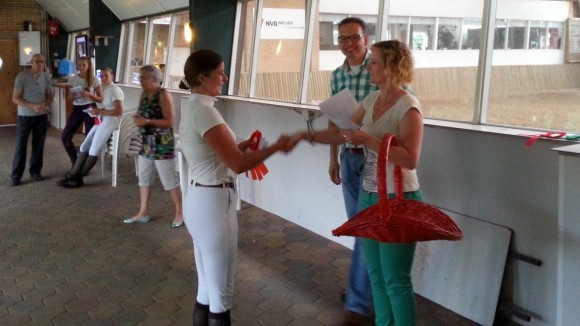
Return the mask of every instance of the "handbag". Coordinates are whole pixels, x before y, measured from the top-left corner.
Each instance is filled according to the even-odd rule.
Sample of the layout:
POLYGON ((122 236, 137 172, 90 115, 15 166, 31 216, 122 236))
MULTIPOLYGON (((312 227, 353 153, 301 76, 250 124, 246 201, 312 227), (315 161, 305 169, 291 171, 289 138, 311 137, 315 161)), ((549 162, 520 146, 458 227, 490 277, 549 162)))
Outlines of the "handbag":
POLYGON ((396 197, 389 200, 387 193, 387 182, 386 169, 390 144, 396 147, 396 140, 394 135, 388 133, 381 142, 377 166, 377 185, 379 198, 378 203, 363 210, 339 227, 332 231, 333 236, 352 236, 373 239, 381 242, 404 243, 435 240, 462 240, 462 232, 452 219, 438 208, 423 202, 404 198, 402 186, 402 172, 400 166, 395 166, 394 176, 396 197))

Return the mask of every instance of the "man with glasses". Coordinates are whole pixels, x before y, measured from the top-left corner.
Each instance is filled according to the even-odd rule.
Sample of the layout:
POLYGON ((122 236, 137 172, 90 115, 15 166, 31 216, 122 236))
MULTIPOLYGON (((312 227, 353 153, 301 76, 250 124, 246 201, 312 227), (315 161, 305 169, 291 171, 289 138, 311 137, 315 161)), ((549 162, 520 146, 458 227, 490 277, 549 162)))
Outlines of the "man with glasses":
MULTIPOLYGON (((372 91, 379 89, 370 83, 370 75, 366 68, 371 55, 367 48, 368 38, 364 21, 355 17, 349 17, 342 20, 338 25, 339 37, 338 35, 339 48, 346 57, 344 64, 334 70, 331 77, 331 91, 333 95, 344 89, 349 89, 359 103, 372 91)), ((371 313, 372 309, 372 292, 360 240, 356 238, 354 246, 349 274, 349 282, 344 304, 345 315, 343 325, 372 325, 371 313)), ((363 167, 365 159, 364 148, 346 144, 341 147, 340 164, 338 160, 338 146, 330 145, 330 154, 329 173, 331 181, 337 185, 341 184, 348 218, 352 218, 357 212, 357 206, 362 176, 363 167)), ((329 121, 329 128, 337 128, 333 123, 329 121)))
POLYGON ((48 111, 53 98, 50 75, 45 71, 45 57, 41 54, 36 54, 32 56, 31 65, 31 69, 20 72, 16 77, 13 91, 12 100, 17 106, 18 111, 17 115, 16 144, 12 167, 11 182, 11 186, 20 186, 26 163, 28 137, 32 132, 32 144, 29 171, 32 180, 37 181, 41 181, 44 179, 41 174, 41 170, 43 165, 43 154, 44 146, 48 124, 48 111))

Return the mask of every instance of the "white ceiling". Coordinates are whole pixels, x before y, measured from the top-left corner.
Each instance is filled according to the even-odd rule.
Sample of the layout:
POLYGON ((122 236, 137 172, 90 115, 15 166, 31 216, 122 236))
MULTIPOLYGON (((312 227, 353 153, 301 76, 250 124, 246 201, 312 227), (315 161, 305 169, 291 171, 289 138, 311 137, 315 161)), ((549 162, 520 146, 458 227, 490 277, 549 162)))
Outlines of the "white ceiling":
MULTIPOLYGON (((187 7, 189 6, 189 0, 123 0, 125 1, 117 0, 102 0, 103 3, 108 6, 111 10, 119 19, 124 20, 137 17, 148 16, 187 7)), ((75 0, 68 0, 73 1, 75 0)))
MULTIPOLYGON (((137 17, 147 16, 159 14, 177 9, 189 7, 189 0, 101 0, 121 20, 125 20, 137 17)), ((52 16, 59 20, 60 22, 67 31, 75 31, 89 28, 89 0, 35 0, 52 16)))
POLYGON ((36 0, 51 16, 59 20, 63 27, 68 31, 72 31, 84 29, 89 29, 89 7, 88 0, 36 0))

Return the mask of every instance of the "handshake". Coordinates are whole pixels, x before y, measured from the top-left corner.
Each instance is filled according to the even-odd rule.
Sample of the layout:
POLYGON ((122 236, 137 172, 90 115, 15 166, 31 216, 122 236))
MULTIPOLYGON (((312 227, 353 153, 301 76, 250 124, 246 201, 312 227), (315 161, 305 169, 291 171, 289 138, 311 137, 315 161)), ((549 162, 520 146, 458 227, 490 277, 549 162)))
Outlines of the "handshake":
POLYGON ((276 142, 271 146, 277 150, 275 151, 280 151, 286 153, 288 153, 293 150, 296 145, 303 139, 308 139, 309 132, 301 132, 291 135, 281 135, 276 142))

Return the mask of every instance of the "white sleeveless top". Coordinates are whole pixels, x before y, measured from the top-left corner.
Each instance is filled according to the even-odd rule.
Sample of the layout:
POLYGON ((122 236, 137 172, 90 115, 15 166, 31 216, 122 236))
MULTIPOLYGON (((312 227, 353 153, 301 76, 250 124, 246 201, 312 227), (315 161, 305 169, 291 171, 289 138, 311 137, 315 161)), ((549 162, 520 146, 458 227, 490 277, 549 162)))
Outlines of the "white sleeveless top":
MULTIPOLYGON (((393 134, 397 139, 400 138, 399 127, 400 122, 407 111, 412 108, 416 108, 421 113, 421 107, 419 102, 416 97, 410 94, 404 95, 394 104, 392 108, 386 111, 377 121, 373 121, 372 115, 374 106, 379 96, 380 91, 374 91, 363 100, 362 104, 366 112, 362 122, 361 130, 377 138, 381 139, 387 134, 393 134)), ((372 150, 368 149, 363 172, 363 190, 370 192, 377 192, 377 182, 376 177, 378 153, 372 150)), ((402 168, 403 182, 403 191, 407 192, 419 190, 419 184, 416 169, 410 170, 402 168)), ((387 163, 387 189, 388 193, 394 193, 394 165, 390 162, 387 163)))

